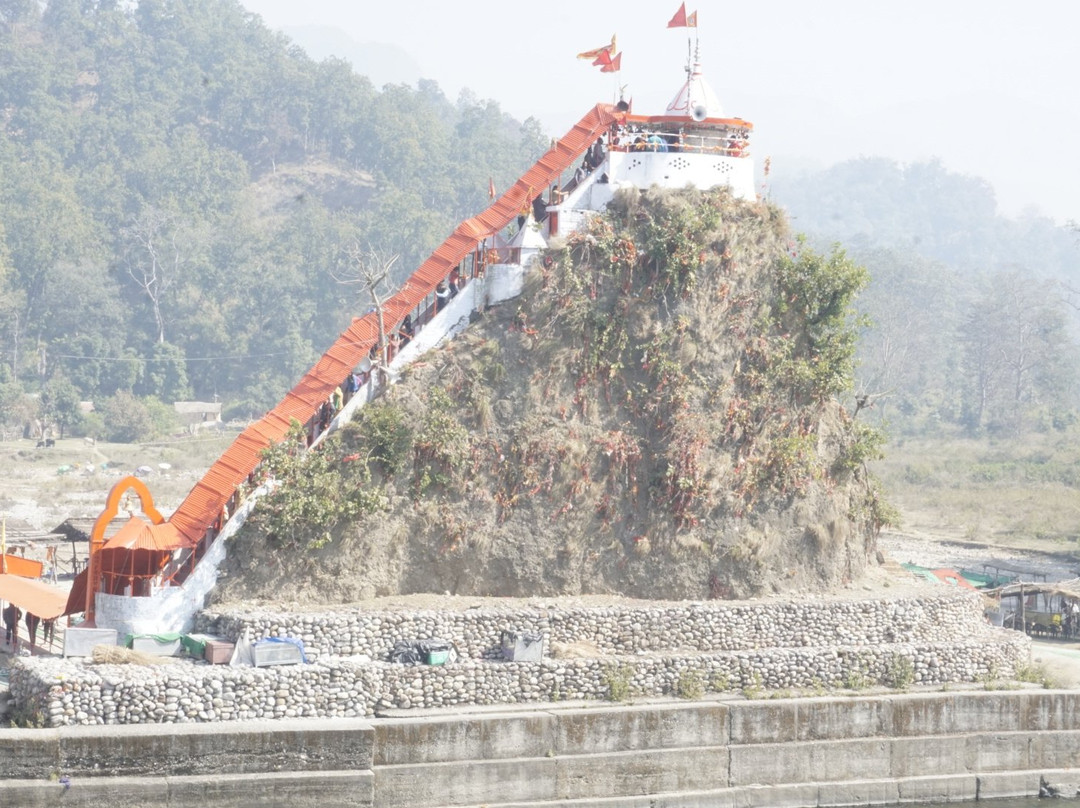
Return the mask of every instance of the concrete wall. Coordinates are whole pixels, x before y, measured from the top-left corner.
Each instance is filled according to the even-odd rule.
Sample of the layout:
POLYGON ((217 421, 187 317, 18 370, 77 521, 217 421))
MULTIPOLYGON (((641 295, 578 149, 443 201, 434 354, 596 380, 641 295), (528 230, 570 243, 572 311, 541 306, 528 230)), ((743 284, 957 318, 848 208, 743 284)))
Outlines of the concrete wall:
POLYGON ((165 736, 150 727, 66 728, 59 730, 0 730, 0 806, 12 807, 101 803, 209 808, 238 805, 409 808, 446 805, 554 806, 592 804, 608 806, 821 806, 980 799, 1036 795, 1045 783, 1076 782, 1080 765, 1079 692, 1027 690, 923 693, 771 700, 729 700, 598 706, 564 705, 539 710, 378 718, 374 720, 254 722, 172 728, 165 736))

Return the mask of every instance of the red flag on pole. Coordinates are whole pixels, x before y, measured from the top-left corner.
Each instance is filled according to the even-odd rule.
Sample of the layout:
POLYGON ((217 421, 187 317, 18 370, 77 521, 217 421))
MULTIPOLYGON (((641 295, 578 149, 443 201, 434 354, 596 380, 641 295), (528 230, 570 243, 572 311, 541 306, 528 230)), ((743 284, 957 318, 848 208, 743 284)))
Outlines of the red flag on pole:
POLYGON ((612 62, 612 52, 606 49, 601 51, 592 63, 593 66, 609 66, 612 62))
POLYGON ((615 58, 609 60, 609 63, 601 67, 601 72, 618 72, 621 68, 621 51, 613 57, 615 58))
POLYGON ((681 27, 697 27, 697 11, 687 15, 685 7, 685 2, 683 2, 676 13, 667 25, 668 28, 681 27))

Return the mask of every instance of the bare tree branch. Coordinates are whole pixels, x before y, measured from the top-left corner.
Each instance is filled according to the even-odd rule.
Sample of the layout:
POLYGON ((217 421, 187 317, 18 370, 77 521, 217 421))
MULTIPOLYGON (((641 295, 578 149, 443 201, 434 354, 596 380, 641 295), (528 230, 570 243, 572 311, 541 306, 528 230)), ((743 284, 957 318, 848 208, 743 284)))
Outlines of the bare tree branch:
POLYGON ((150 301, 157 329, 157 342, 165 343, 164 317, 162 310, 163 298, 178 277, 183 260, 179 239, 179 228, 172 215, 153 207, 146 207, 124 231, 131 243, 126 255, 126 269, 128 274, 150 301))
POLYGON ((331 272, 332 277, 340 284, 358 287, 367 293, 371 300, 377 316, 378 332, 377 364, 379 375, 379 386, 385 386, 387 379, 387 370, 388 364, 386 331, 383 308, 383 293, 389 291, 387 283, 392 268, 399 258, 398 254, 388 255, 377 250, 370 245, 365 249, 355 242, 344 250, 346 261, 338 272, 331 272))

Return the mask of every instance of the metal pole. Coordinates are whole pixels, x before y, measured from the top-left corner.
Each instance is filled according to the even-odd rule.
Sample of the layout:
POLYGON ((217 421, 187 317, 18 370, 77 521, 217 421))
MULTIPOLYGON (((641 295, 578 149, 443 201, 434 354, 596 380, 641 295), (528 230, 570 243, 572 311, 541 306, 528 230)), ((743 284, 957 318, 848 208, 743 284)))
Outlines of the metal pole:
POLYGON ((1024 593, 1023 580, 1020 583, 1020 610, 1022 630, 1026 632, 1026 625, 1025 606, 1024 593))

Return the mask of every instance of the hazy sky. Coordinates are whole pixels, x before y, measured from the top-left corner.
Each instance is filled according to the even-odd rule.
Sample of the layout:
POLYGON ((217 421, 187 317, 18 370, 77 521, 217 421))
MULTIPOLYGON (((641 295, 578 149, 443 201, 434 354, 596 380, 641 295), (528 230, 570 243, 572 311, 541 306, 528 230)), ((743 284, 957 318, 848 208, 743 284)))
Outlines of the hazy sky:
MULTIPOLYGON (((994 185, 1001 211, 1012 216, 1032 206, 1060 221, 1080 218, 1080 47, 1080 2, 1076 0, 904 0, 757 0, 743 4, 703 0, 686 6, 698 11, 702 66, 728 114, 755 122, 757 159, 770 154, 775 173, 825 165, 857 156, 886 156, 903 162, 939 157, 949 170, 984 177, 994 185)), ((391 43, 404 48, 453 100, 464 86, 482 98, 492 98, 516 118, 537 117, 549 132, 561 135, 596 102, 613 100, 616 80, 574 57, 578 52, 605 44, 615 32, 624 55, 620 77, 639 114, 661 113, 683 83, 688 29, 665 28, 680 4, 674 0, 540 0, 531 3, 500 0, 413 0, 240 0, 273 28, 320 25, 338 27, 356 41, 391 43)))

